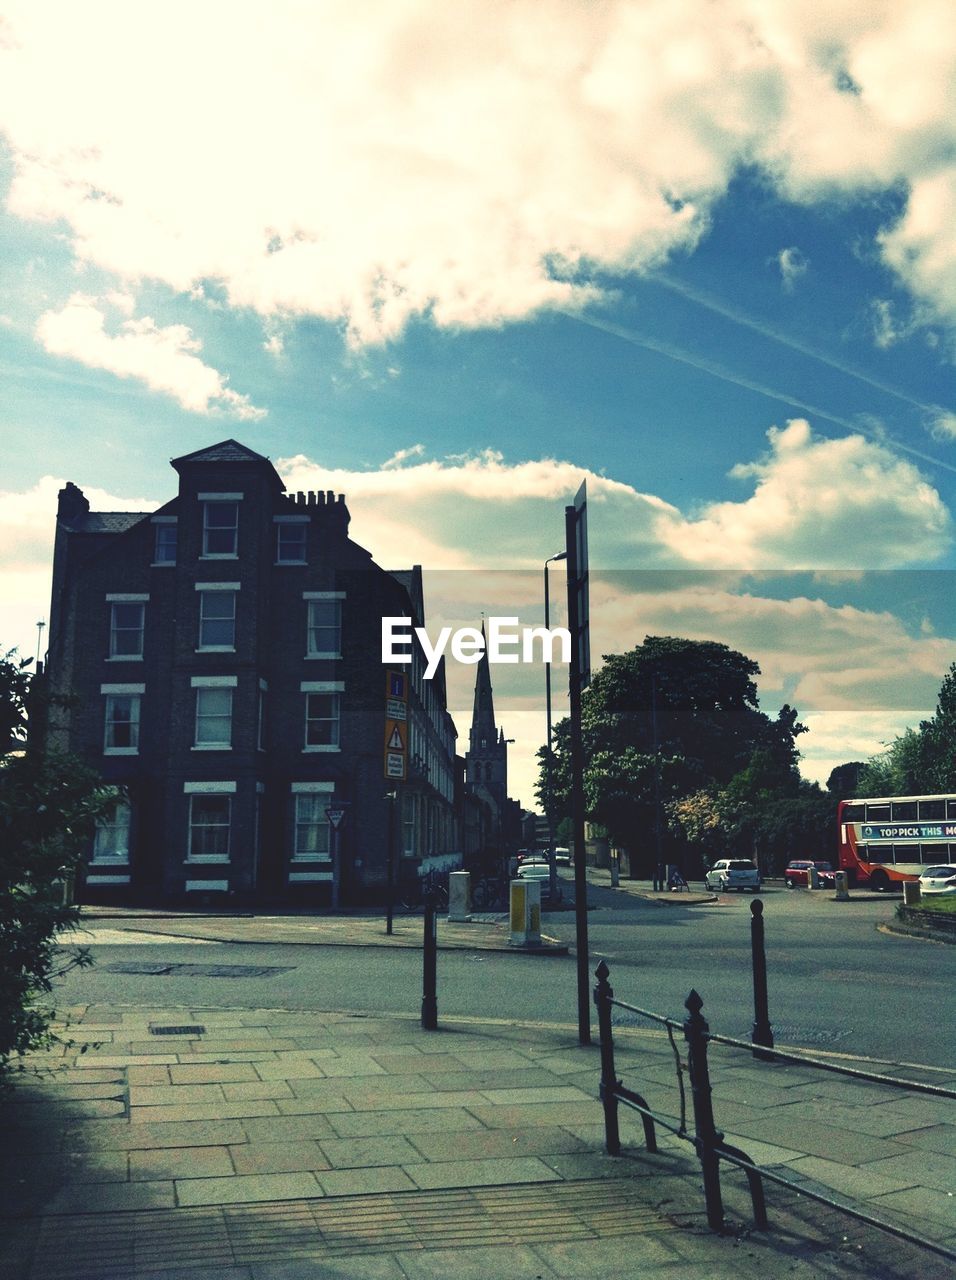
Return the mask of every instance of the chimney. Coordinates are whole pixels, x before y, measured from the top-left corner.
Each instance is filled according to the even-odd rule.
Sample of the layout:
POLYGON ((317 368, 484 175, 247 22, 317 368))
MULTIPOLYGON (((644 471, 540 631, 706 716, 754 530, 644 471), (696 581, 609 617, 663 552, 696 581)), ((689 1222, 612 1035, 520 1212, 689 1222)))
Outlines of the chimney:
POLYGON ((57 518, 60 522, 70 525, 80 522, 90 511, 90 505, 82 490, 71 482, 67 482, 66 486, 58 492, 58 501, 57 518))

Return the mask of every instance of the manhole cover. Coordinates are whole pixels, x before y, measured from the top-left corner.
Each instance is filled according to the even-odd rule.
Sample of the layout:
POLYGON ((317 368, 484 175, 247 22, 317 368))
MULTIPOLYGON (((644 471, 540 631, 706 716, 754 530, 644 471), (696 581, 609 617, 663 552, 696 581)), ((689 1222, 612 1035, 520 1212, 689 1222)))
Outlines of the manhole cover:
POLYGON ((818 1028, 789 1024, 773 1025, 774 1038, 777 1043, 832 1043, 845 1038, 849 1033, 848 1029, 840 1029, 818 1028))
POLYGON ((235 978, 264 977, 293 971, 294 966, 265 966, 184 964, 172 966, 173 972, 178 976, 219 977, 235 978))
POLYGON ((96 966, 99 971, 111 972, 124 974, 163 975, 168 973, 177 966, 172 964, 159 962, 138 962, 133 961, 96 966))
POLYGON ((280 973, 291 972, 294 967, 288 966, 210 965, 179 963, 145 962, 130 961, 98 966, 100 971, 131 975, 214 977, 241 978, 265 977, 280 973))
POLYGON ((150 1026, 149 1030, 151 1035, 177 1035, 200 1036, 205 1034, 205 1027, 198 1025, 173 1025, 169 1026, 150 1026))

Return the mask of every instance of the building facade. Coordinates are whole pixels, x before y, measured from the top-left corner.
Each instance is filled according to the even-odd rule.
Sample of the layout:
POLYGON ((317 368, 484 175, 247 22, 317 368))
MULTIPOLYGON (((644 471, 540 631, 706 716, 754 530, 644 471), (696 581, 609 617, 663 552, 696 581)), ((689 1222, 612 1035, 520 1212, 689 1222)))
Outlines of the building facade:
POLYGON ((350 518, 343 496, 328 492, 289 494, 269 460, 230 439, 173 461, 179 493, 154 513, 97 513, 72 483, 60 491, 46 677, 53 699, 49 729, 54 741, 86 757, 119 792, 112 816, 99 829, 79 893, 86 900, 113 898, 139 902, 212 901, 347 906, 383 900, 390 848, 398 866, 454 853, 458 842, 454 814, 456 730, 446 706, 444 669, 425 682, 420 650, 407 667, 407 777, 388 782, 384 770, 387 674, 381 663, 381 617, 423 618, 420 569, 388 574, 348 535, 350 518), (72 697, 71 706, 55 709, 60 694, 72 697))

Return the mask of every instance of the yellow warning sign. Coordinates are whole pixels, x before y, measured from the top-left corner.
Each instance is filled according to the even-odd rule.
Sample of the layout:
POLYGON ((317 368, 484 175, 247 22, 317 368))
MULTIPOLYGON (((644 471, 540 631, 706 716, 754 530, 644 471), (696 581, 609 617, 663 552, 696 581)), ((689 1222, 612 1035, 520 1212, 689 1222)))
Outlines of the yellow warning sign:
POLYGON ((386 720, 385 746, 387 751, 394 752, 403 752, 407 749, 404 736, 405 730, 405 724, 395 720, 386 720))

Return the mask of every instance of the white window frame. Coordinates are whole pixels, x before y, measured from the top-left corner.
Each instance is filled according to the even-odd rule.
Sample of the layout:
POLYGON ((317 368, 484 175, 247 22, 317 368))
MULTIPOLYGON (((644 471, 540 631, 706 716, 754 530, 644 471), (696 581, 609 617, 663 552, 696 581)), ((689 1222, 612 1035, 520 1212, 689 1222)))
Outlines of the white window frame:
POLYGON ((118 796, 114 802, 111 813, 100 818, 96 823, 89 864, 90 868, 115 867, 128 867, 130 860, 130 836, 132 824, 132 810, 129 802, 124 796, 118 796), (121 853, 111 851, 118 842, 114 835, 125 831, 125 841, 119 842, 126 846, 121 853), (117 822, 116 819, 121 815, 124 820, 117 822))
POLYGON ((345 686, 342 681, 303 681, 300 685, 301 692, 305 694, 304 713, 304 740, 303 751, 308 753, 331 752, 340 752, 341 746, 342 697, 345 686), (309 743, 309 727, 312 722, 331 723, 334 727, 331 734, 332 741, 309 743), (326 716, 310 715, 311 697, 327 697, 331 699, 330 706, 333 714, 326 716))
POLYGON ((202 560, 216 559, 238 559, 239 500, 242 495, 228 494, 215 494, 213 495, 199 495, 203 505, 202 540, 202 560), (232 529, 232 551, 209 551, 209 533, 232 529), (222 508, 230 505, 235 511, 235 522, 231 525, 211 525, 208 518, 214 507, 222 508))
POLYGON ((342 639, 342 603, 345 598, 345 592, 304 592, 303 597, 306 603, 307 640, 306 647, 306 659, 340 659, 342 639), (320 604, 334 605, 334 623, 315 624, 313 620, 314 607, 320 604), (334 648, 320 648, 317 642, 318 638, 316 632, 333 632, 335 644, 334 648))
POLYGON ((145 608, 149 598, 147 595, 110 594, 106 598, 110 606, 109 661, 142 661, 144 657, 145 635, 145 608), (139 626, 118 626, 117 609, 138 608, 139 626), (121 652, 116 648, 119 636, 127 633, 138 633, 138 650, 133 652, 121 652))
POLYGON ((154 526, 154 550, 152 567, 171 567, 177 563, 178 553, 178 519, 174 516, 154 516, 151 521, 154 526), (172 540, 172 549, 174 554, 170 557, 160 555, 161 549, 168 550, 168 546, 161 548, 162 539, 161 535, 171 529, 175 536, 172 540))
POLYGON ((197 652, 236 652, 237 601, 240 583, 196 583, 195 588, 199 596, 199 625, 197 652), (221 622, 229 619, 224 616, 204 617, 207 604, 222 596, 232 596, 232 642, 227 644, 203 643, 203 627, 205 622, 221 622))
POLYGON ((103 749, 104 755, 135 755, 139 753, 139 746, 142 696, 145 692, 145 684, 129 685, 101 685, 101 692, 105 697, 104 714, 104 730, 103 749), (117 745, 111 741, 111 729, 115 730, 116 725, 128 723, 130 727, 130 744, 125 746, 117 745), (115 707, 117 699, 130 699, 130 716, 128 721, 124 721, 111 714, 115 707))
POLYGON ((234 695, 238 680, 233 676, 192 677, 191 684, 195 693, 194 738, 192 750, 231 750, 234 713, 234 695), (225 720, 228 716, 223 712, 210 712, 202 709, 204 695, 213 692, 228 693, 228 713, 229 735, 228 741, 223 738, 203 740, 200 735, 201 720, 225 720))
POLYGON ((187 820, 187 849, 186 862, 192 865, 199 864, 228 864, 231 860, 231 842, 233 811, 232 793, 211 787, 194 790, 189 794, 187 820), (195 833, 210 829, 225 829, 226 853, 194 852, 195 833), (226 823, 200 823, 195 820, 197 802, 209 801, 215 799, 225 802, 226 823))
POLYGON ((323 792, 296 792, 293 796, 293 821, 291 862, 296 863, 325 864, 331 865, 332 860, 331 849, 332 829, 324 810, 332 803, 333 795, 331 788, 323 792), (322 843, 322 833, 324 832, 325 849, 300 849, 300 832, 304 834, 308 830, 316 830, 318 834, 318 843, 322 843), (306 814, 306 809, 310 809, 311 813, 306 814))
POLYGON ((308 516, 294 516, 277 516, 273 517, 276 540, 276 553, 275 564, 280 565, 302 565, 307 563, 308 528, 311 522, 308 516), (302 532, 302 555, 291 557, 283 554, 282 540, 284 535, 291 527, 302 532))

